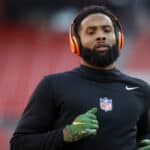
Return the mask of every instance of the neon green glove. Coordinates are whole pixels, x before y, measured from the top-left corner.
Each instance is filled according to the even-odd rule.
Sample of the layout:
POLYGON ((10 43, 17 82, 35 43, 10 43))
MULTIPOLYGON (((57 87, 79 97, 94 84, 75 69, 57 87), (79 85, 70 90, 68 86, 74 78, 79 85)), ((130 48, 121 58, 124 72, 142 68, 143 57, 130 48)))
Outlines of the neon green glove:
POLYGON ((98 121, 95 114, 96 114, 97 110, 97 108, 95 107, 91 109, 85 113, 78 116, 74 119, 71 125, 67 125, 63 130, 64 137, 64 141, 68 142, 72 142, 77 141, 85 137, 93 135, 96 135, 97 131, 98 127, 99 129, 98 121))
POLYGON ((146 140, 142 140, 140 143, 140 148, 137 149, 139 150, 150 150, 150 140, 148 139, 144 139, 146 140))

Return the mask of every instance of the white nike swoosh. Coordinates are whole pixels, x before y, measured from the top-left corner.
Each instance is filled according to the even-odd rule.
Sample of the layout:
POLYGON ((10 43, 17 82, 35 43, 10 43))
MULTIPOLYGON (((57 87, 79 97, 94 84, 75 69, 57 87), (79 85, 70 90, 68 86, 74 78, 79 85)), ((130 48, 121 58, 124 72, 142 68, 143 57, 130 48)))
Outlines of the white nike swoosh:
POLYGON ((125 89, 128 91, 138 89, 140 87, 128 87, 126 84, 125 89))

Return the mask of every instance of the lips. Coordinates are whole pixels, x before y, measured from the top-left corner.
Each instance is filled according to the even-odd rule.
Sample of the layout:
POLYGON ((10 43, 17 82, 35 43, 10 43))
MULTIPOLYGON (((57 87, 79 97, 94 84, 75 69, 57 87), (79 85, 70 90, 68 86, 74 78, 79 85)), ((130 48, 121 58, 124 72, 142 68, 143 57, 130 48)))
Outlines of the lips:
POLYGON ((109 46, 107 44, 103 43, 97 43, 94 47, 95 50, 100 52, 104 52, 108 50, 109 48, 109 46))

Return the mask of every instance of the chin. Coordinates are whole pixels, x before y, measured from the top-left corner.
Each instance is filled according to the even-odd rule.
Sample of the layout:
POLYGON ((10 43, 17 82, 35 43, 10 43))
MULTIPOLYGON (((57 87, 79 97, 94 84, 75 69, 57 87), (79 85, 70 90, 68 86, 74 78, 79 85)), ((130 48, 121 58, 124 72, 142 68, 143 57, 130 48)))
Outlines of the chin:
POLYGON ((112 64, 116 61, 119 56, 119 52, 116 48, 116 46, 114 46, 108 49, 108 50, 104 52, 100 52, 95 50, 87 49, 89 48, 82 48, 81 51, 81 55, 80 55, 84 61, 85 61, 89 64, 93 66, 100 67, 106 67, 112 64))

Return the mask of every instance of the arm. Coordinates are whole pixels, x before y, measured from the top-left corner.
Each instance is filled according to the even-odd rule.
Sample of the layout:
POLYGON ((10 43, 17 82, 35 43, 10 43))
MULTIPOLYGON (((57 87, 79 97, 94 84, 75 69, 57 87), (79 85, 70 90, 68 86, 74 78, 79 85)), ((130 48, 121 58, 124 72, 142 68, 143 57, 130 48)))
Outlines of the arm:
POLYGON ((146 93, 147 93, 145 99, 146 99, 145 104, 145 111, 141 117, 137 125, 137 142, 140 148, 138 149, 141 150, 149 150, 150 148, 150 86, 148 86, 146 93))
POLYGON ((54 102, 53 93, 51 88, 50 87, 48 82, 49 82, 47 78, 44 78, 37 87, 33 93, 27 106, 19 122, 15 132, 12 138, 10 143, 11 145, 11 150, 50 150, 61 149, 61 148, 63 144, 63 136, 62 129, 51 130, 53 129, 53 123, 57 114, 56 109, 54 102))
POLYGON ((149 112, 150 110, 147 110, 143 115, 142 119, 139 121, 138 126, 138 134, 137 141, 138 143, 137 142, 138 146, 138 150, 149 150, 150 148, 150 112, 149 112))
POLYGON ((150 108, 148 109, 147 109, 143 115, 141 117, 137 125, 137 141, 139 141, 139 142, 145 139, 150 139, 150 108))

